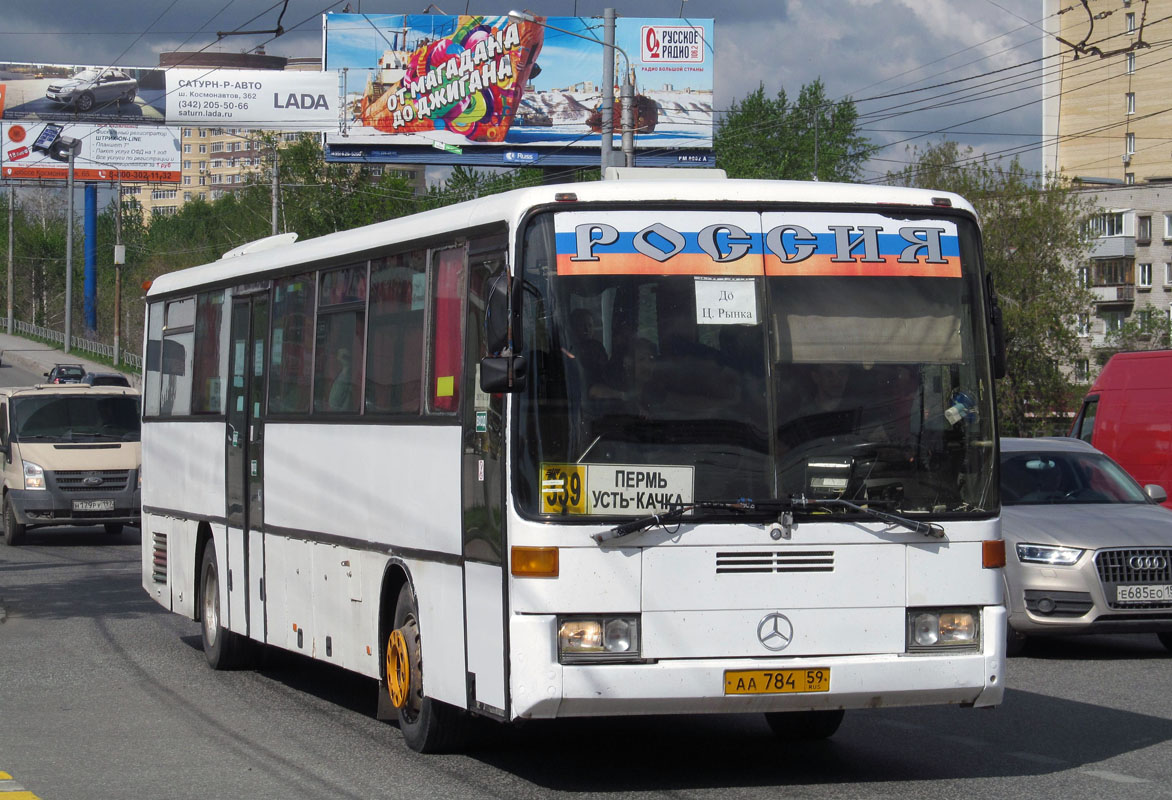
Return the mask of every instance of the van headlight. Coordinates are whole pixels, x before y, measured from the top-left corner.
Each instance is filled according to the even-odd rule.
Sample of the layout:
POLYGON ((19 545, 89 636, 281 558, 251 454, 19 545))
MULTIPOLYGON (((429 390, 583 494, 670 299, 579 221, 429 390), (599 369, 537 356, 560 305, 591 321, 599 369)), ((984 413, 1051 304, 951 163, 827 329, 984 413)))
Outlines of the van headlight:
POLYGON ((641 661, 638 616, 607 615, 558 618, 558 653, 559 663, 566 664, 635 662, 641 661))
POLYGON ((22 461, 23 466, 24 486, 25 490, 42 490, 46 489, 44 471, 40 466, 34 463, 26 461, 22 461))
POLYGON ((980 642, 979 611, 972 609, 908 609, 906 647, 908 652, 920 652, 941 649, 960 649, 965 648, 978 649, 980 642))

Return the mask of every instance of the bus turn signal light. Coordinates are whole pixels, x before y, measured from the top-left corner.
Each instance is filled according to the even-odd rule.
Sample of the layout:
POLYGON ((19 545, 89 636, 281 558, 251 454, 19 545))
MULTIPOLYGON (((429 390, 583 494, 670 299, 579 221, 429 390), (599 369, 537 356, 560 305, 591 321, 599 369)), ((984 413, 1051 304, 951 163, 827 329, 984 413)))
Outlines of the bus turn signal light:
POLYGON ((1005 545, 1003 540, 986 540, 982 542, 982 564, 983 568, 1002 568, 1006 565, 1005 545))
POLYGON ((511 550, 511 571, 514 576, 527 577, 556 578, 559 573, 559 564, 558 549, 551 547, 529 547, 513 546, 511 550))

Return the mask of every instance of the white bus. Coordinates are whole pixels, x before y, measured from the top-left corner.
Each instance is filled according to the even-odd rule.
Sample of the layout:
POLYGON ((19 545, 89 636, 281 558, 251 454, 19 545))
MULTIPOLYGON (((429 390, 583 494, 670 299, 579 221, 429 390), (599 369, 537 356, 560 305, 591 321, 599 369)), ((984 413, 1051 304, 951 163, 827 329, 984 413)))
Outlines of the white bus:
POLYGON ((297 243, 263 240, 209 264, 160 276, 149 289, 142 440, 143 584, 159 604, 201 622, 207 660, 216 669, 245 665, 260 645, 284 648, 379 680, 379 716, 396 718, 409 746, 423 752, 458 747, 473 716, 499 720, 666 713, 761 712, 780 737, 829 737, 848 708, 928 704, 995 705, 1003 698, 1005 638, 994 394, 999 320, 972 207, 954 194, 888 187, 664 177, 638 170, 599 182, 524 189, 297 243))

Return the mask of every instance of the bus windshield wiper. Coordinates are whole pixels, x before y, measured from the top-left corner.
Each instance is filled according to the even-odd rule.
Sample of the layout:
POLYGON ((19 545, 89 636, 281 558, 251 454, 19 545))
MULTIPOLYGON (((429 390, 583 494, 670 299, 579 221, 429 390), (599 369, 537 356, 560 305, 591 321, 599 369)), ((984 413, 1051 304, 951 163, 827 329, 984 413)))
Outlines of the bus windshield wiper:
POLYGON ((724 511, 744 515, 761 515, 771 516, 796 511, 809 511, 818 509, 839 507, 934 538, 944 538, 944 529, 936 523, 924 522, 839 499, 809 499, 801 495, 785 499, 775 499, 760 501, 744 498, 733 501, 703 501, 675 506, 661 513, 638 518, 618 525, 609 530, 592 535, 593 539, 600 544, 654 527, 683 521, 685 515, 699 511, 724 511))

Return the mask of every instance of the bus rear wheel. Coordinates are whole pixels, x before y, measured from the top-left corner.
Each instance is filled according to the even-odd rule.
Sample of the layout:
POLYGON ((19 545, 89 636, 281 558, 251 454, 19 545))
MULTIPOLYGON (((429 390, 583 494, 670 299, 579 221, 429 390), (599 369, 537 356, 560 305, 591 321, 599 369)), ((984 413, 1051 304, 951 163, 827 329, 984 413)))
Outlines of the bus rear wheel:
POLYGON ((409 748, 420 753, 452 752, 463 747, 468 740, 472 718, 462 710, 425 696, 423 690, 424 671, 418 615, 411 587, 405 584, 400 592, 396 603, 393 627, 386 640, 386 680, 391 702, 396 709, 399 727, 409 748))
POLYGON ((787 740, 819 740, 829 738, 836 732, 844 718, 844 711, 839 709, 826 711, 769 712, 764 714, 766 722, 777 737, 787 740))
POLYGON ((200 572, 201 631, 204 651, 208 664, 215 670, 233 669, 245 665, 248 641, 239 634, 225 628, 222 623, 220 599, 218 566, 214 541, 209 539, 203 553, 200 572))

